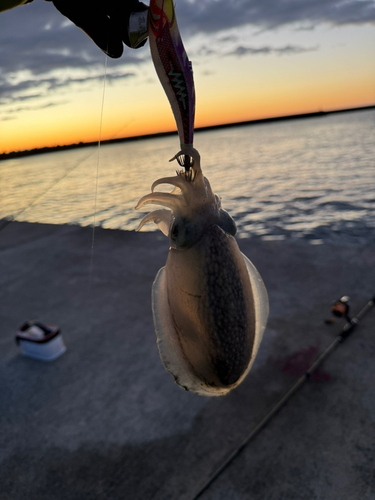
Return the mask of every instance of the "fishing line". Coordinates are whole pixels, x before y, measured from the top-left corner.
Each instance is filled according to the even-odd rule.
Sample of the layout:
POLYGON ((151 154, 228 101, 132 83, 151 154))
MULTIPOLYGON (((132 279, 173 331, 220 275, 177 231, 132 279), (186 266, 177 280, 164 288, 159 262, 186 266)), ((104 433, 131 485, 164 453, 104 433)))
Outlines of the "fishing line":
MULTIPOLYGON (((4 229, 11 223, 16 220, 25 212, 34 205, 46 195, 49 191, 55 187, 62 181, 67 177, 77 168, 81 165, 92 156, 96 152, 94 151, 85 156, 76 163, 68 170, 58 179, 49 186, 41 193, 36 196, 29 204, 14 215, 8 216, 0 220, 0 232, 4 229)), ((115 138, 123 132, 136 118, 132 118, 113 135, 110 140, 115 138)), ((104 87, 103 90, 103 94, 101 114, 101 118, 99 136, 99 142, 98 151, 100 148, 101 139, 102 121, 103 115, 104 93, 104 87)), ((105 88, 106 81, 107 61, 107 57, 106 55, 105 63, 104 86, 105 88)), ((96 185, 95 206, 94 223, 95 225, 96 207, 96 201, 98 182, 98 177, 97 179, 96 185)), ((99 156, 98 152, 97 169, 97 176, 98 176, 99 156)))
POLYGON ((197 500, 209 487, 214 481, 224 470, 260 432, 285 405, 304 383, 308 381, 311 376, 333 351, 339 345, 351 334, 360 321, 375 305, 375 294, 360 311, 357 315, 345 324, 342 330, 325 350, 317 359, 280 400, 275 405, 256 427, 250 433, 244 440, 203 485, 191 498, 191 500, 197 500))
POLYGON ((94 153, 90 152, 88 155, 81 159, 61 177, 44 191, 36 196, 27 206, 23 208, 15 215, 9 217, 2 221, 2 226, 1 224, 0 231, 6 228, 12 221, 19 219, 17 218, 30 208, 46 195, 49 191, 62 181, 72 172, 79 166, 89 158, 94 153))
POLYGON ((135 119, 134 117, 132 118, 126 122, 126 123, 115 135, 111 137, 111 140, 117 138, 132 122, 136 120, 135 119))
POLYGON ((108 58, 106 54, 105 56, 104 73, 102 98, 100 118, 99 132, 98 147, 97 153, 96 176, 95 190, 94 205, 93 230, 92 234, 91 253, 89 272, 89 290, 91 287, 91 283, 93 264, 95 234, 96 216, 97 206, 98 184, 99 172, 100 156, 100 152, 102 129, 103 115, 106 84, 107 64, 108 58))

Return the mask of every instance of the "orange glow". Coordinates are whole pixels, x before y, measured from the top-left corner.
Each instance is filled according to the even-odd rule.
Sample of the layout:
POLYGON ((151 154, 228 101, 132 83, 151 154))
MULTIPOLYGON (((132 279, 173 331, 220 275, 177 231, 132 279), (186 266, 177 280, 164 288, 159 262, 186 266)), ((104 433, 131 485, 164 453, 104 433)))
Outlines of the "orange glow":
MULTIPOLYGON (((280 116, 320 111, 325 111, 370 105, 375 104, 375 79, 370 75, 359 82, 349 76, 343 83, 339 74, 328 82, 321 78, 317 78, 313 81, 283 78, 275 85, 273 75, 267 78, 267 83, 258 82, 250 76, 244 79, 242 87, 232 90, 232 80, 221 79, 222 84, 213 90, 208 79, 197 78, 197 100, 196 127, 206 126, 280 116)), ((81 95, 68 104, 23 113, 13 120, 0 122, 0 152, 5 152, 84 142, 95 142, 99 138, 101 103, 101 96, 99 90, 95 96, 89 95, 85 98, 81 95)), ((166 97, 156 83, 139 89, 122 89, 120 100, 116 88, 109 88, 106 95, 101 136, 102 140, 124 137, 130 137, 176 130, 176 126, 166 97)))
MULTIPOLYGON (((240 57, 231 54, 231 41, 220 50, 220 43, 210 55, 199 55, 199 43, 193 39, 187 40, 186 48, 192 53, 196 91, 196 127, 200 127, 297 114, 361 107, 375 104, 375 36, 374 25, 333 27, 322 25, 313 30, 297 31, 292 27, 253 35, 244 29, 240 44, 246 47, 272 47, 268 55, 248 55, 240 57), (291 55, 278 55, 277 51, 288 46, 300 48, 291 55)), ((150 58, 143 63, 128 67, 132 78, 108 79, 105 88, 102 81, 89 81, 51 90, 49 95, 32 98, 33 89, 29 89, 28 99, 0 106, 0 153, 83 142, 96 142, 101 134, 102 140, 151 134, 176 130, 173 115, 150 58), (104 87, 105 91, 102 121, 101 116, 104 87)), ((108 59, 108 75, 117 70, 108 59)), ((208 37, 204 44, 215 40, 208 37)))

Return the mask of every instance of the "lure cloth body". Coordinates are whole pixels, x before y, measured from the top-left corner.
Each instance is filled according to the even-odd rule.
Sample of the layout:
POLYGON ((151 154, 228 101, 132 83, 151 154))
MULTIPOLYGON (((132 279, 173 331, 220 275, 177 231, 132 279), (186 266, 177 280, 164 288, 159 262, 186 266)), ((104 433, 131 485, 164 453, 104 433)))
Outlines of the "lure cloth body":
POLYGON ((255 359, 265 327, 268 315, 268 302, 267 293, 260 275, 252 264, 240 251, 234 237, 236 226, 229 214, 222 209, 219 197, 212 192, 209 182, 202 174, 198 152, 191 150, 195 162, 189 172, 182 171, 175 177, 165 178, 154 182, 151 193, 140 200, 136 208, 149 204, 161 205, 169 208, 156 210, 145 216, 140 225, 139 230, 145 223, 154 222, 171 241, 166 266, 160 270, 153 285, 152 294, 153 317, 160 356, 165 367, 181 387, 201 395, 218 396, 226 394, 241 383, 249 371, 255 359), (167 183, 175 186, 172 193, 154 192, 156 186, 167 183))
POLYGON ((151 0, 149 10, 149 40, 152 58, 157 73, 171 106, 176 122, 181 145, 181 150, 184 154, 188 145, 192 146, 193 142, 195 107, 195 93, 192 66, 186 54, 178 28, 177 21, 172 0, 151 0))

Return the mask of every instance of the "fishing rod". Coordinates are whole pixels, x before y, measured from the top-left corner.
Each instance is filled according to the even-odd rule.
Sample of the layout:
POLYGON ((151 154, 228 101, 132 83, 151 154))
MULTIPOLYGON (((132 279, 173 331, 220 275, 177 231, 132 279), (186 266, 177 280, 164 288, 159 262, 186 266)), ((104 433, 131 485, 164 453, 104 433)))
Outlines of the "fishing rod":
MULTIPOLYGON (((214 481, 224 470, 262 430, 302 386, 337 347, 347 339, 357 326, 362 318, 375 306, 375 294, 358 313, 356 316, 351 319, 348 316, 348 308, 343 308, 343 312, 342 316, 348 320, 341 331, 327 348, 289 390, 275 405, 256 427, 250 433, 228 458, 224 462, 210 477, 191 498, 191 500, 197 500, 209 487, 214 481)), ((341 314, 337 312, 341 308, 340 304, 347 304, 347 295, 333 304, 331 310, 338 318, 341 314)))

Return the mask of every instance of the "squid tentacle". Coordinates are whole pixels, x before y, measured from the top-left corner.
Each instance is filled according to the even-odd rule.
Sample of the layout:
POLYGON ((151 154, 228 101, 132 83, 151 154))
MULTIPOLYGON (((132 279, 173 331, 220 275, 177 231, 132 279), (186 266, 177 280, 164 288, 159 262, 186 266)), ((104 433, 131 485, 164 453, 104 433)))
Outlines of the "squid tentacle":
POLYGON ((180 176, 175 176, 173 177, 167 177, 159 179, 154 182, 151 187, 151 191, 154 192, 155 187, 162 184, 170 184, 174 186, 179 188, 182 192, 185 192, 187 188, 186 181, 180 176))
POLYGON ((152 212, 148 214, 141 220, 137 229, 136 228, 137 233, 145 224, 151 223, 155 223, 163 233, 163 234, 168 237, 169 229, 172 217, 172 211, 165 209, 160 209, 152 212))
POLYGON ((141 198, 135 208, 138 209, 147 204, 154 204, 164 206, 169 208, 172 210, 178 207, 185 206, 187 205, 183 196, 169 193, 161 193, 155 192, 157 193, 151 193, 141 198))

